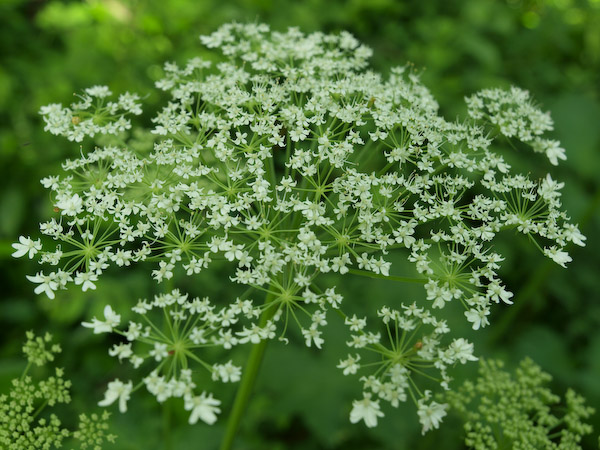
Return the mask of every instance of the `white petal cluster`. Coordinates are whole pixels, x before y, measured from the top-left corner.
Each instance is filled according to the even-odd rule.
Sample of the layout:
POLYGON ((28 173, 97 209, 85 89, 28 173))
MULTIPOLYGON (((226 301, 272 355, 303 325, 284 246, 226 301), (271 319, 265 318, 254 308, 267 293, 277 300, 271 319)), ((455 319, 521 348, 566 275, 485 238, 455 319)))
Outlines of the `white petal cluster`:
POLYGON ((81 142, 86 136, 93 137, 99 134, 115 134, 131 129, 131 121, 125 117, 131 114, 138 115, 142 113, 138 95, 127 92, 119 96, 118 100, 105 102, 105 98, 113 95, 107 86, 94 86, 85 90, 83 95, 79 96, 80 101, 72 104, 68 107, 64 107, 60 104, 52 104, 42 107, 40 111, 45 124, 44 130, 56 135, 66 136, 69 141, 81 142))
MULTIPOLYGON (((491 303, 510 303, 510 294, 497 276, 502 256, 491 251, 492 240, 502 230, 515 229, 553 250, 544 253, 562 265, 568 260, 562 255, 568 242, 583 245, 585 239, 560 208, 561 185, 549 177, 538 181, 511 172, 501 155, 491 151, 491 137, 482 125, 447 121, 438 114, 435 100, 415 75, 397 67, 387 79, 365 69, 370 52, 347 34, 332 36, 317 33, 306 35, 293 28, 286 33, 269 32, 266 26, 229 24, 201 40, 211 48, 220 49, 229 59, 216 65, 197 58, 181 68, 171 62, 165 66, 166 77, 156 85, 171 94, 171 100, 154 120, 157 140, 148 152, 105 146, 64 164, 68 177, 48 177, 43 184, 53 191, 60 215, 41 226, 42 232, 60 243, 54 252, 41 252, 42 260, 63 265, 69 276, 50 284, 37 277, 46 294, 65 287, 70 278, 85 290, 94 288, 96 279, 111 265, 121 267, 148 260, 157 261, 151 275, 158 283, 173 278, 182 268, 190 276, 208 268, 214 259, 225 259, 236 265, 230 280, 252 286, 266 286, 290 269, 292 277, 279 292, 297 301, 322 272, 348 273, 354 268, 389 277, 392 269, 387 253, 392 249, 404 250, 426 282, 427 297, 437 309, 458 298, 467 307, 466 316, 476 329, 486 325, 491 303), (83 260, 87 275, 74 274, 75 260, 83 260)), ((549 116, 535 108, 527 93, 514 87, 510 91, 488 90, 467 99, 471 117, 499 127, 504 135, 532 143, 553 126, 549 116)), ((319 329, 310 324, 301 326, 307 345, 321 346, 319 329)), ((102 101, 110 92, 97 86, 85 93, 102 101)), ((28 254, 41 253, 37 244, 28 254)), ((124 96, 122 106, 134 101, 124 96)))
POLYGON ((349 354, 346 360, 341 360, 337 367, 343 370, 343 375, 353 375, 370 371, 360 378, 363 386, 363 400, 354 402, 350 417, 351 423, 363 419, 368 426, 375 426, 379 414, 379 402, 371 399, 376 398, 389 402, 392 407, 397 407, 409 398, 415 399, 421 397, 418 402, 418 413, 424 432, 431 428, 436 428, 445 414, 443 407, 431 402, 427 407, 423 402, 429 399, 429 393, 422 394, 416 387, 419 383, 419 378, 435 379, 447 391, 451 379, 447 373, 449 368, 457 364, 465 364, 470 361, 476 361, 473 344, 462 338, 458 338, 447 344, 449 328, 445 321, 437 319, 431 312, 414 304, 403 307, 402 312, 385 307, 377 312, 385 326, 384 333, 373 333, 365 330, 367 323, 366 319, 346 318, 346 323, 354 333, 347 345, 361 353, 353 355, 349 354))
MULTIPOLYGON (((200 371, 189 368, 196 363, 200 369, 209 370, 212 380, 227 383, 235 383, 241 380, 242 369, 231 361, 211 364, 206 362, 204 353, 208 347, 228 349, 245 342, 246 330, 255 330, 257 341, 274 338, 272 331, 273 323, 269 320, 263 327, 255 324, 263 309, 254 306, 252 301, 239 299, 222 308, 218 308, 207 298, 191 298, 177 289, 167 293, 156 295, 152 300, 140 299, 132 309, 133 313, 140 316, 142 322, 130 321, 126 326, 120 327, 121 317, 108 305, 104 309, 105 321, 94 318, 91 322, 84 322, 83 326, 94 329, 94 333, 111 332, 121 336, 124 340, 114 345, 107 353, 121 362, 129 362, 133 368, 145 372, 141 382, 160 404, 170 398, 182 398, 186 410, 191 410, 190 423, 196 423, 198 419, 210 424, 215 421, 220 401, 203 391, 199 396, 196 392, 195 374, 200 371)), ((132 384, 126 385, 117 380, 109 384, 105 399, 100 406, 106 406, 119 399, 123 406, 128 400, 132 384)))
POLYGON ((542 137, 544 133, 553 129, 553 122, 548 112, 543 112, 536 107, 528 92, 514 86, 508 90, 496 89, 486 89, 471 97, 466 99, 469 110, 469 115, 475 119, 482 120, 488 120, 493 124, 497 126, 501 134, 507 137, 514 137, 531 146, 533 150, 539 153, 544 153, 553 165, 558 165, 558 159, 566 160, 565 150, 560 146, 560 142, 542 137))

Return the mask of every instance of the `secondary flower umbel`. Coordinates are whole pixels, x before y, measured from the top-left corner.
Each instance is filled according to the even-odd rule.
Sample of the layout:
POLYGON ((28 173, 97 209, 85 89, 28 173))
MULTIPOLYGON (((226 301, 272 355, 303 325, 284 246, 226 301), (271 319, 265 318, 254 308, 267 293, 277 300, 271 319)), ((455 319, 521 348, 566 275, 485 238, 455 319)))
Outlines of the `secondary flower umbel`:
POLYGON ((197 396, 195 381, 202 371, 208 371, 213 381, 232 383, 240 381, 241 368, 229 361, 224 364, 206 362, 204 353, 209 347, 227 350, 237 345, 256 340, 275 338, 273 322, 268 322, 260 327, 254 322, 261 313, 261 307, 254 307, 251 300, 239 298, 228 306, 218 309, 206 298, 190 298, 177 289, 167 293, 155 296, 151 302, 141 298, 132 309, 140 321, 131 321, 124 327, 120 328, 120 315, 115 314, 111 306, 107 305, 104 310, 105 320, 101 321, 95 318, 90 322, 82 322, 83 327, 93 328, 94 333, 116 333, 122 337, 123 341, 114 345, 108 353, 122 362, 129 362, 134 369, 144 370, 145 374, 140 383, 133 387, 132 382, 124 383, 117 379, 109 384, 104 399, 99 406, 109 406, 119 399, 119 410, 124 413, 131 394, 143 385, 161 403, 170 398, 183 398, 185 410, 190 410, 189 423, 196 423, 199 419, 209 424, 215 423, 219 410, 220 401, 204 391, 197 396))

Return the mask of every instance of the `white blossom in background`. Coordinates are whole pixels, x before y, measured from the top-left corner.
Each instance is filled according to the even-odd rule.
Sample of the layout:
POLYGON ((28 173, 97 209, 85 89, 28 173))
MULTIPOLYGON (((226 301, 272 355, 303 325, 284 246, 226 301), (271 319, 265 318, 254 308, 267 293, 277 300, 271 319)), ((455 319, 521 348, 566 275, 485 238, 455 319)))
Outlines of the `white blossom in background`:
POLYGON ((257 307, 245 299, 219 305, 173 292, 138 302, 133 311, 144 319, 118 331, 120 316, 110 309, 104 319, 83 323, 97 333, 116 331, 129 342, 139 341, 149 348, 141 353, 124 345, 111 349, 112 355, 140 370, 152 365, 142 381, 158 401, 180 396, 193 421, 215 422, 219 401, 195 392, 193 378, 173 355, 187 348, 215 381, 237 382, 241 371, 229 360, 207 364, 197 352, 209 345, 221 347, 225 353, 236 345, 278 338, 286 343, 292 327, 308 347, 320 349, 326 344, 322 329, 342 315, 349 327, 351 353, 337 365, 345 375, 362 375, 363 399, 354 403, 350 418, 374 426, 381 415, 379 400, 385 400, 394 407, 410 398, 415 404, 424 430, 437 427, 444 414, 440 405, 422 403, 426 397, 416 386, 425 371, 444 389, 449 389, 451 366, 475 360, 473 344, 456 334, 442 317, 449 302, 464 308, 465 320, 475 331, 488 325, 492 308, 511 304, 514 297, 499 277, 503 256, 494 249, 495 235, 512 231, 526 235, 543 254, 564 267, 571 259, 565 248, 571 243, 583 246, 585 238, 561 208, 560 190, 564 185, 548 175, 539 180, 513 171, 502 155, 513 150, 506 140, 520 141, 555 164, 566 157, 560 143, 546 136, 553 126, 549 114, 536 107, 527 92, 517 88, 484 90, 466 99, 469 120, 441 117, 435 100, 414 72, 398 66, 385 78, 367 68, 371 51, 346 32, 334 35, 298 31, 272 32, 263 24, 228 24, 200 41, 222 57, 214 62, 195 57, 182 66, 168 62, 156 87, 171 97, 150 123, 153 144, 145 146, 129 136, 130 116, 142 114, 138 95, 126 93, 114 100, 107 86, 90 87, 69 108, 54 103, 40 110, 49 132, 83 144, 81 157, 63 162, 64 176, 47 176, 41 183, 51 192, 56 214, 39 227, 48 240, 44 245, 25 236, 13 245, 15 257, 37 257, 48 269, 27 278, 50 298, 73 283, 85 290, 95 289, 105 271, 141 264, 157 283, 175 283, 209 269, 217 259, 229 265, 229 281, 246 286, 250 295, 267 294, 266 306, 257 307), (377 312, 384 325, 367 332, 367 318, 357 318, 352 306, 320 276, 325 273, 415 282, 424 285, 424 299, 410 304, 402 299, 377 312), (143 322, 157 310, 166 312, 167 321, 156 325, 160 331, 196 318, 202 325, 185 328, 185 341, 161 336, 143 322), (391 252, 400 252, 414 267, 414 273, 397 275, 391 261, 391 252), (94 146, 91 138, 99 134, 118 136, 113 145, 94 146), (371 365, 365 348, 380 356, 377 364, 371 365))
POLYGON ((79 96, 80 102, 72 103, 69 108, 58 104, 53 104, 42 107, 40 111, 45 124, 44 130, 56 135, 66 136, 70 141, 81 142, 86 136, 93 137, 99 134, 115 134, 131 129, 131 121, 125 117, 132 114, 137 115, 142 114, 139 95, 128 93, 121 94, 116 102, 112 101, 105 102, 105 98, 110 97, 112 93, 107 86, 94 86, 85 90, 83 95, 79 96))

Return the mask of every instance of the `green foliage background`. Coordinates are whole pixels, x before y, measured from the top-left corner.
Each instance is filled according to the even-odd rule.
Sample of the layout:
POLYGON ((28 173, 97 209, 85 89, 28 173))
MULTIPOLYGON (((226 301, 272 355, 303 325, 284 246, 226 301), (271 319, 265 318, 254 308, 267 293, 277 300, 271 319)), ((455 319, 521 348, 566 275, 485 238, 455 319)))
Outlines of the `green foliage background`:
MULTIPOLYGON (((44 1, 0 0, 0 274, 2 278, 0 310, 0 392, 8 390, 8 381, 20 373, 24 365, 20 352, 25 330, 52 331, 65 349, 58 362, 73 379, 74 410, 93 411, 108 380, 125 373, 107 354, 109 343, 81 328, 80 322, 100 312, 107 302, 124 311, 140 297, 151 295, 153 287, 147 274, 125 271, 105 277, 95 292, 63 292, 53 301, 36 297, 25 275, 37 271, 33 263, 12 260, 10 244, 21 234, 37 234, 37 223, 51 215, 50 203, 38 179, 59 171, 61 160, 78 155, 80 146, 44 133, 38 111, 41 105, 55 102, 70 103, 73 93, 95 84, 107 84, 115 92, 129 90, 146 96, 146 121, 162 100, 151 88, 162 74, 162 64, 205 53, 197 38, 228 21, 262 21, 279 30, 295 25, 308 32, 348 30, 375 49, 373 67, 383 72, 407 62, 413 63, 449 118, 465 112, 463 97, 481 88, 514 84, 529 90, 556 121, 555 135, 567 150, 568 160, 559 167, 535 167, 526 155, 506 155, 514 167, 537 176, 547 171, 565 183, 563 203, 589 240, 585 248, 572 248, 573 263, 565 270, 545 259, 516 235, 496 244, 507 257, 503 276, 516 295, 514 306, 497 309, 490 328, 473 336, 478 354, 504 358, 511 367, 527 354, 554 376, 554 389, 562 394, 569 385, 587 397, 590 404, 600 409, 600 162, 600 0, 349 0, 232 0, 130 0, 44 1)), ((270 344, 255 396, 244 422, 238 449, 461 449, 460 426, 449 417, 443 429, 421 438, 413 407, 390 410, 375 430, 349 424, 350 401, 358 396, 357 381, 344 378, 334 365, 346 353, 341 324, 331 321, 324 351, 319 354, 296 344, 270 344)), ((148 395, 136 394, 128 415, 113 414, 113 431, 120 436, 114 449, 215 449, 223 430, 223 419, 216 426, 188 426, 180 404, 175 402, 162 409, 148 395)), ((353 302, 357 311, 371 311, 382 303, 423 297, 413 288, 382 281, 346 278, 342 286, 346 302, 353 302)), ((231 295, 218 272, 196 280, 196 290, 226 301, 231 295)), ((225 416, 234 392, 221 392, 225 416)), ((475 364, 459 375, 474 375, 475 364)), ((599 413, 594 420, 596 435, 600 429, 599 413)), ((591 449, 598 440, 594 436, 585 444, 591 449)), ((241 363, 244 354, 233 355, 241 363)))

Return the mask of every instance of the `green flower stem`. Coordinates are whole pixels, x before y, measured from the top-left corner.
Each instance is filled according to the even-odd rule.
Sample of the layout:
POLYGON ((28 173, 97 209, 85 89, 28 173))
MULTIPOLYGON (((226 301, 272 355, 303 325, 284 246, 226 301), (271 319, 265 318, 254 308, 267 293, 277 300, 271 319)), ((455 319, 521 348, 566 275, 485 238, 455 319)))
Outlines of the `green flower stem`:
POLYGON ((31 366, 31 361, 28 361, 27 365, 24 370, 21 377, 21 380, 24 380, 31 366))
POLYGON ((170 450, 173 448, 172 443, 171 430, 172 426, 171 421, 171 410, 172 406, 168 398, 164 404, 163 413, 163 421, 164 447, 165 450, 170 450))
POLYGON ((33 414, 31 417, 32 420, 36 418, 43 410, 48 404, 49 403, 48 400, 45 400, 38 408, 33 414))
POLYGON ((425 284, 428 280, 425 278, 405 277, 397 276, 387 276, 357 269, 349 269, 349 273, 356 275, 365 276, 365 277, 381 279, 409 283, 416 283, 425 284))
MULTIPOLYGON (((237 433, 241 420, 250 398, 264 354, 267 343, 267 340, 262 340, 260 343, 253 345, 247 361, 228 421, 224 437, 219 450, 230 450, 237 433)), ((266 295, 265 304, 265 308, 260 318, 259 324, 262 328, 273 317, 277 309, 274 305, 269 305, 273 300, 276 295, 271 292, 266 295)))

